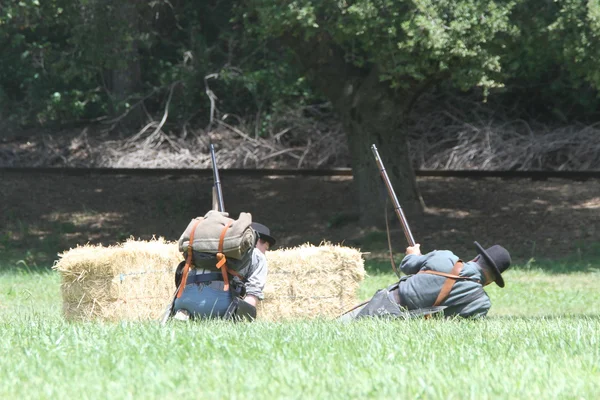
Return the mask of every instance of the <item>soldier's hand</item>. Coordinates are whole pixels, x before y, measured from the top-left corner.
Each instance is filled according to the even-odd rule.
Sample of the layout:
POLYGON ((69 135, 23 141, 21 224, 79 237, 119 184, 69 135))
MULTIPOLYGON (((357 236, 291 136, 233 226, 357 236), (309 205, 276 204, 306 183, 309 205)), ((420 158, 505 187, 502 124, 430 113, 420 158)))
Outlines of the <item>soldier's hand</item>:
POLYGON ((421 255, 420 246, 418 243, 413 246, 411 246, 407 247, 406 251, 406 255, 421 255))

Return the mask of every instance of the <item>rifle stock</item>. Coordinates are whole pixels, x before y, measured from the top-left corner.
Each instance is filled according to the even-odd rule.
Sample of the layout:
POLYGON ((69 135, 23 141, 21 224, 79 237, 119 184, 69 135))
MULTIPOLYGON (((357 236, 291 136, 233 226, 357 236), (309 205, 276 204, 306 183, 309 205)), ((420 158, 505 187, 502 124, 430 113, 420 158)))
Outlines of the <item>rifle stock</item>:
POLYGON ((217 164, 214 149, 214 145, 210 143, 210 151, 212 163, 213 176, 214 180, 213 193, 213 209, 217 208, 216 209, 221 212, 225 211, 221 184, 217 164))
POLYGON ((382 178, 386 186, 389 195, 392 201, 394 208, 394 210, 401 224, 409 246, 414 246, 415 242, 409 226, 405 216, 397 198, 384 166, 378 152, 377 148, 374 143, 371 148, 375 157, 376 162, 382 178))

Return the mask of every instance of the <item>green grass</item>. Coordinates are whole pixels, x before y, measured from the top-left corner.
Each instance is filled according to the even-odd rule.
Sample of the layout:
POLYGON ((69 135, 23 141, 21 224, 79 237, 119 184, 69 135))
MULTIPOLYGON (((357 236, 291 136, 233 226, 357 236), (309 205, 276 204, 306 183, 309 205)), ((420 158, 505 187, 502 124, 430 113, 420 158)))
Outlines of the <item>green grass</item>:
MULTIPOLYGON (((58 275, 52 272, 4 272, 0 279, 0 398, 43 399, 87 398, 92 399, 272 398, 295 399, 400 398, 460 399, 546 399, 597 398, 600 391, 600 274, 592 263, 586 272, 559 272, 560 268, 547 270, 530 265, 506 272, 506 288, 489 287, 493 306, 488 318, 481 321, 418 319, 406 321, 367 320, 348 324, 319 320, 279 323, 232 324, 219 321, 199 323, 172 323, 164 327, 151 323, 67 323, 62 318, 58 275)), ((394 277, 385 263, 367 264, 369 275, 361 287, 360 296, 367 299, 375 290, 394 282, 394 277)))

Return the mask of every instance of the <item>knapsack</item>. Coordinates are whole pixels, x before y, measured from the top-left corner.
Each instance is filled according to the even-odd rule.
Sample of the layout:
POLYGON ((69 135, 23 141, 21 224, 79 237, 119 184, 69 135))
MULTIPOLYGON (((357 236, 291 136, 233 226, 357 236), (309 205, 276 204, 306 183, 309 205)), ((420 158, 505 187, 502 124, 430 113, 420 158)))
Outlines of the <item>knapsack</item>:
POLYGON ((257 233, 251 228, 252 219, 250 213, 240 213, 238 220, 230 219, 228 213, 211 210, 203 217, 197 217, 190 222, 178 241, 179 249, 183 254, 185 259, 177 269, 175 278, 178 289, 176 298, 180 297, 187 282, 189 270, 195 268, 201 268, 207 270, 214 269, 221 273, 225 291, 229 290, 230 279, 234 284, 238 282, 243 283, 246 279, 237 272, 251 263, 252 258, 252 251, 256 244, 258 237, 257 233))
POLYGON ((197 253, 216 254, 220 252, 228 259, 242 260, 247 253, 249 249, 254 248, 257 240, 257 233, 251 228, 252 218, 250 213, 241 212, 237 220, 235 220, 229 217, 228 213, 211 210, 203 217, 198 217, 190 221, 188 225, 178 241, 179 250, 187 256, 188 248, 192 231, 194 231, 192 247, 193 252, 197 253))

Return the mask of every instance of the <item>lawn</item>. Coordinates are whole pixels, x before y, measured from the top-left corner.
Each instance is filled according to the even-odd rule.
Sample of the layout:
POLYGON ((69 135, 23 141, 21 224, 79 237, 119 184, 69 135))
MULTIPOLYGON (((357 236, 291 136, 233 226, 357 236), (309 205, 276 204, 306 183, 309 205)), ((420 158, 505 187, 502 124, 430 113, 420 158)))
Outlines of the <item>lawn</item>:
MULTIPOLYGON (((58 274, 45 271, 14 270, 0 274, 0 398, 41 399, 130 399, 235 398, 330 399, 367 398, 498 399, 598 398, 600 384, 600 262, 594 260, 587 262, 532 262, 518 266, 506 273, 506 288, 490 287, 488 291, 493 305, 488 318, 478 321, 452 320, 364 320, 349 324, 320 320, 279 323, 261 322, 234 324, 219 321, 199 323, 171 323, 164 327, 154 323, 67 323, 62 318, 58 274)), ((367 265, 369 275, 360 289, 360 298, 367 298, 377 289, 394 281, 386 265, 369 261, 367 265)))

